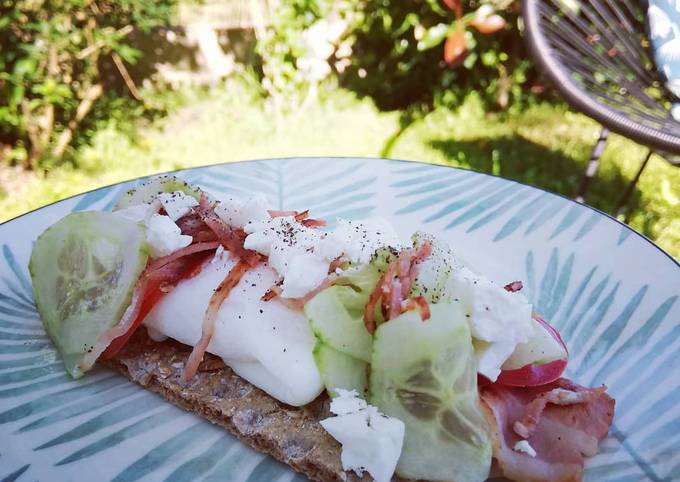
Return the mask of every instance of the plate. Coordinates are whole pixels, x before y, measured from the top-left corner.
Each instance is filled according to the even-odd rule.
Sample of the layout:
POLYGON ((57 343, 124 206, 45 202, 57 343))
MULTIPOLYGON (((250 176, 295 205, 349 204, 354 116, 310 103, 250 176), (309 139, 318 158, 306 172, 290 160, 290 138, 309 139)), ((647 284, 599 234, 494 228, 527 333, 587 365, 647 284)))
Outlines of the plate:
MULTIPOLYGON (((359 219, 373 214, 388 218, 404 237, 419 228, 444 236, 461 256, 500 284, 523 279, 525 293, 539 311, 559 329, 572 351, 567 376, 584 385, 607 384, 618 405, 609 437, 601 444, 600 454, 587 461, 586 480, 594 481, 680 480, 680 265, 652 242, 604 214, 561 197, 522 184, 471 171, 409 162, 350 158, 294 158, 244 162, 178 171, 177 175, 218 195, 263 192, 275 209, 312 209, 314 217, 359 219)), ((101 367, 77 382, 69 379, 42 328, 33 305, 27 266, 33 240, 47 227, 71 211, 110 210, 118 196, 143 180, 136 180, 92 191, 48 206, 0 225, 0 480, 30 481, 83 480, 83 474, 117 482, 143 480, 272 481, 306 480, 283 465, 248 448, 222 430, 171 405, 101 367)))

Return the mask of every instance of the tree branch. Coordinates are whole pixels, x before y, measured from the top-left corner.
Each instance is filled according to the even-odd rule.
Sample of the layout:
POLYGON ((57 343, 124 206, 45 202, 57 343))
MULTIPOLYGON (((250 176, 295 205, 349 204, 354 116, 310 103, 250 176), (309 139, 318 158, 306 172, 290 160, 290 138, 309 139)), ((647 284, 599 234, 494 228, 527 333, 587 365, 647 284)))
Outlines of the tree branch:
MULTIPOLYGON (((76 54, 76 59, 81 60, 95 52, 100 49, 106 45, 106 41, 102 39, 88 46, 76 54)), ((126 36, 133 31, 133 26, 127 25, 115 31, 118 34, 122 37, 126 36)))
POLYGON ((117 53, 113 52, 112 54, 112 58, 128 89, 134 98, 139 101, 143 100, 134 82, 126 68, 121 58, 117 53))
POLYGON ((61 159, 67 147, 71 142, 74 133, 78 126, 91 109, 94 103, 103 93, 103 88, 101 84, 94 84, 85 92, 80 103, 77 108, 74 118, 70 120, 67 127, 61 133, 58 138, 52 153, 55 159, 61 159))

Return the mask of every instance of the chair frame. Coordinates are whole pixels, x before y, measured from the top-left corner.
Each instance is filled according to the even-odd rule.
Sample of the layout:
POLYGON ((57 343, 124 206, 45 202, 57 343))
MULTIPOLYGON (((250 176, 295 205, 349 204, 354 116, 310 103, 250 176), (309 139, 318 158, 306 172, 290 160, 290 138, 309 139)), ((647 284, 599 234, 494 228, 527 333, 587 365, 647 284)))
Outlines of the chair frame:
POLYGON ((610 130, 651 148, 641 166, 616 206, 617 215, 624 212, 635 186, 654 151, 672 164, 679 162, 673 155, 680 155, 680 123, 673 119, 667 109, 649 95, 643 87, 653 86, 663 93, 666 100, 673 97, 663 88, 663 82, 656 70, 652 68, 651 52, 635 39, 646 35, 645 25, 632 20, 631 12, 640 15, 642 6, 629 0, 592 0, 577 2, 579 7, 592 24, 588 24, 573 13, 557 6, 558 0, 522 0, 522 16, 525 26, 525 35, 529 50, 537 65, 571 106, 597 121, 603 126, 578 190, 576 200, 582 202, 596 172, 610 130), (581 56, 592 55, 591 59, 601 63, 606 74, 616 73, 616 68, 626 71, 618 78, 624 94, 608 97, 608 92, 595 81, 585 78, 592 92, 574 78, 573 73, 586 74, 592 73, 592 65, 580 64, 579 50, 581 56), (558 32, 560 45, 546 31, 555 25, 547 25, 546 17, 558 9, 572 29, 558 32), (592 43, 584 38, 584 30, 597 39, 592 43), (614 55, 601 54, 605 49, 614 55), (636 76, 634 82, 629 79, 630 75, 636 76), (565 42, 574 42, 566 48, 565 42), (600 51, 594 45, 599 43, 600 51), (630 98, 630 106, 625 103, 630 98), (623 46, 623 50, 614 47, 623 46))

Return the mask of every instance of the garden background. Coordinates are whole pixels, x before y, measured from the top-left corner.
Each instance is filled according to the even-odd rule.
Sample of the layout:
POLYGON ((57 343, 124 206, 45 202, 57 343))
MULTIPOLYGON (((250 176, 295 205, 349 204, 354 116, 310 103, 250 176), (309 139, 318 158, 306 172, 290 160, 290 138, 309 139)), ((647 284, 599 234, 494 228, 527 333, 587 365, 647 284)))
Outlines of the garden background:
MULTIPOLYGON (((0 221, 73 194, 123 180, 180 168, 247 159, 296 156, 365 156, 415 160, 481 170, 572 197, 600 130, 595 122, 570 110, 531 63, 524 46, 518 2, 511 0, 478 1, 468 0, 206 0, 202 2, 133 0, 0 0, 0 221)), ((680 171, 653 155, 623 220, 680 259, 680 171)), ((645 154, 645 148, 613 134, 602 157, 601 168, 586 201, 597 208, 610 213, 645 154)))

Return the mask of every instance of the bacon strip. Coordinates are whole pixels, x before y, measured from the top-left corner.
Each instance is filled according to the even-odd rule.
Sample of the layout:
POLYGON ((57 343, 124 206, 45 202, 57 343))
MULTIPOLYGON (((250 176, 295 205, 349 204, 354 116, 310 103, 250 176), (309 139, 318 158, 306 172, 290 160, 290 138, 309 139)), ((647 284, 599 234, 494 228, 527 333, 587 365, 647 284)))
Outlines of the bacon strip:
POLYGON ((181 229, 182 234, 192 236, 193 242, 208 241, 213 241, 217 239, 213 231, 209 228, 198 214, 192 211, 176 221, 177 226, 181 229))
POLYGON ((398 278, 391 280, 389 303, 386 308, 388 312, 387 320, 395 318, 401 313, 403 296, 401 291, 406 291, 405 286, 402 286, 401 280, 398 278))
POLYGON ((343 255, 340 255, 332 261, 329 265, 328 274, 330 274, 335 273, 338 268, 343 264, 343 255))
POLYGON ((424 321, 430 318, 431 316, 429 305, 423 296, 419 296, 417 297, 408 299, 401 302, 401 313, 415 309, 419 310, 421 318, 424 321))
POLYGON ((320 227, 324 227, 328 224, 325 220, 321 219, 305 219, 301 221, 301 224, 305 226, 306 227, 315 228, 320 227))
POLYGON ((189 381, 196 373, 214 333, 215 329, 215 323, 220 307, 231 291, 240 281, 245 273, 251 268, 250 264, 244 260, 240 260, 229 272, 225 278, 215 290, 211 297, 202 322, 202 336, 193 348, 184 368, 183 377, 185 381, 189 381))
POLYGON ((202 196, 198 206, 193 208, 195 213, 198 214, 205 223, 217 236, 222 245, 240 259, 244 261, 252 267, 257 265, 261 261, 262 257, 259 253, 244 248, 244 242, 247 235, 242 229, 235 229, 226 224, 214 211, 213 207, 205 196, 202 196))
POLYGON ((281 295, 282 291, 282 290, 279 284, 278 283, 274 285, 260 298, 262 302, 266 302, 271 300, 281 295))
POLYGON ((525 439, 529 438, 535 430, 539 423, 542 415, 548 404, 561 405, 571 405, 581 403, 588 403, 598 399, 606 390, 605 386, 598 387, 593 389, 585 389, 564 379, 560 379, 556 382, 559 386, 541 394, 525 407, 524 417, 513 424, 513 428, 516 434, 525 439))
MULTIPOLYGON (((381 298, 384 297, 389 296, 391 292, 391 281, 396 275, 396 263, 393 262, 389 264, 385 272, 378 281, 376 287, 369 297, 368 301, 364 308, 364 323, 367 330, 370 334, 374 333, 377 327, 375 316, 376 307, 381 298)), ((387 318, 387 314, 384 310, 385 306, 383 302, 383 316, 387 318)))
POLYGON ((599 443, 607 434, 613 419, 615 401, 601 389, 588 389, 577 385, 565 379, 560 379, 555 382, 541 387, 526 387, 520 388, 506 387, 496 384, 480 387, 482 405, 491 428, 494 456, 503 475, 510 480, 538 482, 573 482, 583 479, 584 456, 592 456, 597 453, 599 443), (563 404, 547 404, 543 406, 541 416, 526 440, 536 452, 535 458, 512 449, 522 439, 514 430, 515 422, 522 419, 527 412, 535 411, 541 397, 554 399, 563 404))
POLYGON ((123 315, 118 323, 103 333, 92 348, 84 357, 80 364, 82 369, 86 370, 93 366, 97 359, 108 359, 115 355, 139 326, 144 318, 153 307, 179 280, 195 275, 212 255, 207 249, 194 252, 187 252, 183 256, 165 263, 159 267, 149 266, 145 269, 135 285, 131 301, 123 315))
POLYGON ((288 210, 269 210, 267 211, 272 218, 288 216, 292 216, 294 217, 298 215, 298 211, 288 210))
POLYGON ((408 297, 417 274, 417 265, 428 257, 431 253, 432 247, 431 242, 427 241, 416 250, 412 249, 405 249, 400 252, 397 258, 390 263, 371 294, 364 308, 364 324, 369 333, 374 333, 377 326, 375 318, 375 313, 378 302, 382 300, 382 311, 385 322, 411 309, 418 309, 423 320, 429 319, 430 314, 426 299, 419 297, 411 301, 408 297))
POLYGON ((272 286, 261 298, 261 300, 266 302, 278 297, 281 302, 291 309, 297 311, 301 311, 306 303, 318 294, 318 293, 331 286, 337 277, 334 273, 325 278, 323 282, 302 297, 294 298, 287 298, 281 297, 282 289, 279 283, 272 286))
POLYGON ((268 212, 272 218, 278 217, 289 216, 293 216, 295 220, 299 222, 306 227, 314 228, 319 227, 323 227, 327 225, 326 221, 322 219, 308 219, 309 215, 309 210, 305 210, 300 212, 292 210, 268 210, 268 212))
POLYGON ((157 259, 147 266, 148 267, 144 270, 148 272, 153 272, 158 270, 164 266, 183 257, 200 252, 205 251, 213 250, 217 249, 220 244, 220 241, 209 241, 211 242, 196 243, 180 249, 166 256, 157 259))
POLYGON ((504 286, 504 289, 509 292, 517 292, 523 289, 523 282, 518 280, 510 283, 504 286))
POLYGON ((301 222, 309 217, 309 211, 308 209, 303 211, 295 213, 294 217, 296 221, 301 222))

